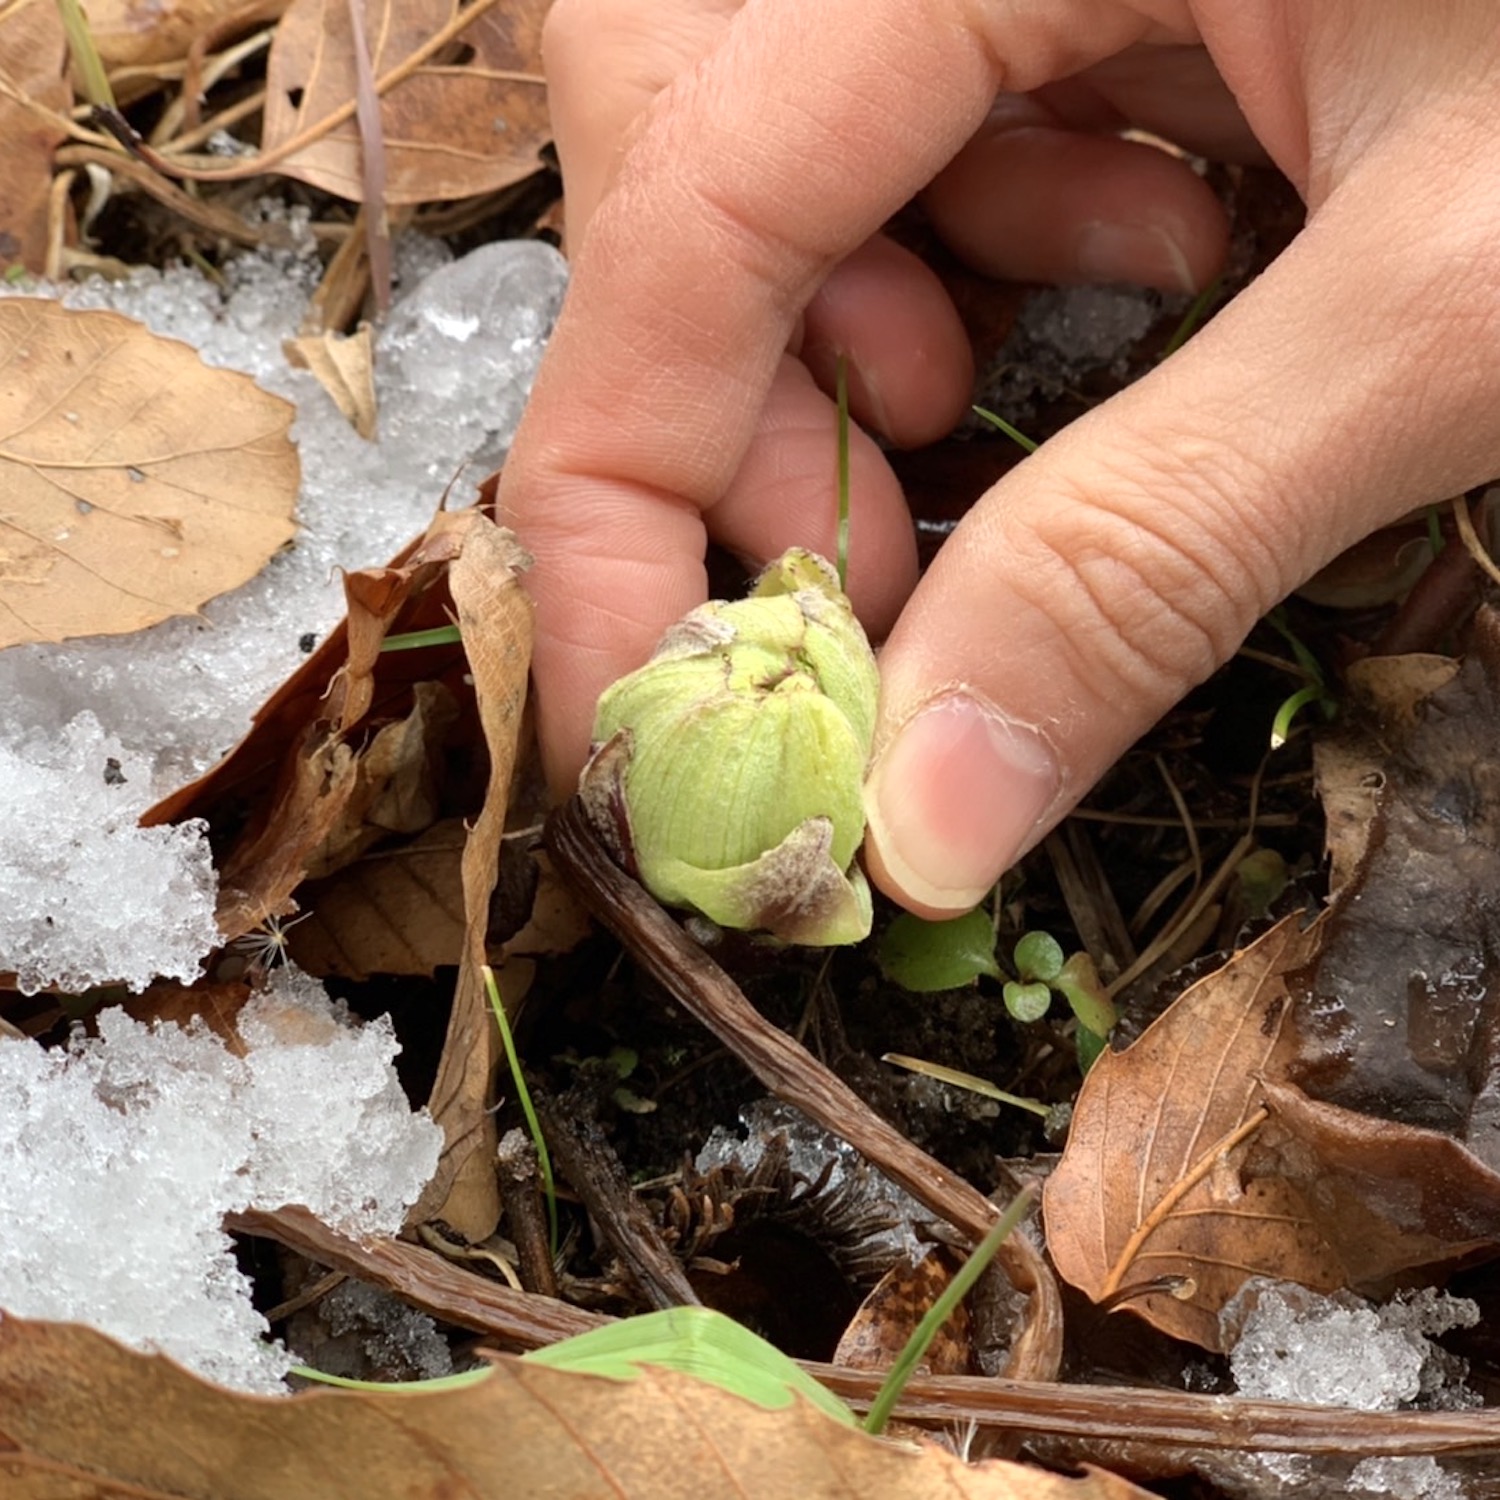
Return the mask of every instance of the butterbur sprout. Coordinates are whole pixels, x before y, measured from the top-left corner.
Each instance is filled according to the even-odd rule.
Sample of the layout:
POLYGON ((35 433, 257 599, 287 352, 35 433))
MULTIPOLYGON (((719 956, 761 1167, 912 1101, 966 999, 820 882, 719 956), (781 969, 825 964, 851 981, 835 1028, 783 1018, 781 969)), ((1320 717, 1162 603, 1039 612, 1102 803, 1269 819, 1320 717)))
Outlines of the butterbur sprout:
POLYGON ((813 553, 794 548, 765 570, 742 602, 713 601, 692 611, 668 631, 649 662, 605 691, 596 713, 593 750, 579 790, 589 818, 617 860, 665 904, 695 910, 724 927, 767 932, 782 941, 822 946, 860 941, 871 931, 871 893, 854 858, 865 833, 861 788, 871 748, 878 684, 874 655, 831 566, 813 553))

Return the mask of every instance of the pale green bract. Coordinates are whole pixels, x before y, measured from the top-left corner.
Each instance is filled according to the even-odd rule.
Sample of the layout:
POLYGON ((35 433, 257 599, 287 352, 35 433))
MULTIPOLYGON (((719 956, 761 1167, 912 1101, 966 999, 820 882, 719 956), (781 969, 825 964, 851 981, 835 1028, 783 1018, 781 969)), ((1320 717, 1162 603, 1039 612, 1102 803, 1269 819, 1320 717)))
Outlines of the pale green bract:
POLYGON ((854 858, 865 834, 861 787, 871 748, 878 684, 874 655, 831 566, 812 553, 794 548, 766 570, 742 602, 713 601, 693 611, 668 631, 650 662, 610 687, 600 699, 594 729, 595 748, 579 787, 589 817, 615 855, 662 903, 696 910, 722 926, 766 932, 783 941, 822 946, 860 941, 871 931, 871 893, 854 858))

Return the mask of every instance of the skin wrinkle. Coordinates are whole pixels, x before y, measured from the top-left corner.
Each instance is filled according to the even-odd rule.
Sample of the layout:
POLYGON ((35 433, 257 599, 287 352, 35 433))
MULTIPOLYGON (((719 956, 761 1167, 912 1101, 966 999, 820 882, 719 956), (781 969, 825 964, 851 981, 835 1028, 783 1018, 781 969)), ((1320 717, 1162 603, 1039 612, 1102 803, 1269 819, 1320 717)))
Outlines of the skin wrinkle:
POLYGON ((1227 441, 1205 440, 1195 434, 1183 434, 1178 442, 1169 429, 1155 433, 1149 445, 1125 455, 1123 472, 1141 503, 1132 520, 1164 546, 1171 545, 1168 529, 1177 526, 1199 538, 1204 557, 1202 568, 1228 598, 1247 588, 1256 617, 1286 596, 1299 580, 1288 576, 1285 537, 1299 523, 1294 499, 1275 478, 1276 468, 1257 454, 1227 441), (1240 476, 1248 472, 1260 476, 1251 484, 1264 507, 1248 518, 1233 495, 1240 476), (1172 506, 1170 517, 1157 522, 1147 521, 1155 503, 1172 506), (1161 494, 1155 488, 1162 474, 1178 479, 1179 489, 1161 494), (1216 572, 1206 561, 1209 553, 1222 553, 1227 564, 1216 572), (1142 471, 1140 481, 1132 476, 1137 467, 1142 471))
MULTIPOLYGON (((1082 554, 1077 531, 1064 543, 1037 536, 1037 540, 1054 558, 1052 586, 1043 594, 1030 567, 1019 571, 1017 592, 1034 608, 1053 617, 1076 678, 1098 703, 1101 716, 1117 717, 1121 694, 1164 709, 1212 672, 1221 642, 1206 620, 1212 616, 1213 588, 1180 552, 1171 554, 1188 563, 1181 588, 1163 588, 1161 575, 1150 570, 1161 565, 1161 554, 1153 552, 1150 567, 1142 569, 1139 548, 1108 547, 1108 538, 1087 534, 1082 554)), ((1037 549, 1028 549, 1026 562, 1035 565, 1037 549)))
MULTIPOLYGON (((752 237, 792 248, 820 267, 847 250, 847 230, 816 238, 817 218, 802 211, 805 203, 848 198, 849 146, 845 136, 832 130, 823 111, 803 111, 802 118, 814 130, 796 135, 803 147, 793 162, 774 149, 774 137, 735 137, 730 172, 719 159, 713 171, 694 175, 696 164, 711 155, 699 137, 682 134, 674 126, 684 117, 698 127, 712 109, 694 109, 694 95, 712 91, 712 84, 699 69, 673 88, 682 90, 683 112, 666 117, 666 126, 654 134, 654 155, 680 175, 687 192, 736 224, 753 224, 752 237)), ((901 150, 938 164, 956 151, 982 118, 978 102, 989 98, 979 77, 965 78, 958 73, 961 60, 924 45, 920 26, 907 33, 903 54, 911 59, 907 76, 914 96, 975 97, 974 121, 966 127, 909 131, 906 141, 892 142, 885 138, 890 122, 889 112, 880 101, 863 101, 858 117, 843 120, 844 128, 863 134, 878 126, 884 149, 899 163, 901 150), (935 83, 933 65, 942 62, 941 84, 935 83)), ((882 220, 922 186, 928 174, 908 166, 905 179, 890 177, 884 214, 871 217, 864 238, 878 229, 882 220)), ((737 54, 745 70, 736 80, 746 94, 775 98, 775 80, 758 76, 758 63, 743 64, 745 48, 737 54)), ((861 51, 877 56, 871 30, 846 38, 842 72, 854 72, 861 51)), ((732 24, 724 45, 733 69, 737 33, 744 30, 732 24)), ((921 119, 946 119, 935 98, 933 110, 920 112, 921 119)), ((764 7, 784 25, 789 23, 776 7, 764 7)), ((903 112, 902 123, 920 114, 912 109, 903 112)), ((786 134, 786 125, 778 121, 777 134, 786 134)))

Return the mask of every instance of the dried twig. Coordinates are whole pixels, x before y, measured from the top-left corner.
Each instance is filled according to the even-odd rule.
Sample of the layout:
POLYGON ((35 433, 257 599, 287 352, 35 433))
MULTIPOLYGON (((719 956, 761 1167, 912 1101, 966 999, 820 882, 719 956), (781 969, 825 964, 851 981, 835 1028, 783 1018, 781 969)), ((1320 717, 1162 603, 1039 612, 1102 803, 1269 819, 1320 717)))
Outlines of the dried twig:
POLYGON ((623 1262, 654 1310, 700 1303, 680 1263, 667 1245, 659 1228, 638 1197, 632 1192, 628 1177, 602 1131, 582 1090, 573 1090, 561 1097, 549 1097, 539 1092, 534 1097, 546 1142, 565 1178, 584 1203, 606 1241, 623 1262))
MULTIPOLYGON (((546 839, 559 866, 588 907, 675 998, 737 1056, 770 1091, 840 1137, 935 1214, 977 1241, 993 1223, 997 1210, 974 1187, 915 1146, 802 1047, 763 1018, 725 972, 668 917, 654 900, 611 861, 596 839, 575 798, 549 820, 546 839)), ((1029 1238, 1019 1233, 1007 1241, 997 1258, 1013 1286, 1028 1296, 1028 1321, 1012 1347, 1011 1374, 1049 1378, 1056 1374, 1061 1358, 1062 1312, 1055 1279, 1029 1238)))

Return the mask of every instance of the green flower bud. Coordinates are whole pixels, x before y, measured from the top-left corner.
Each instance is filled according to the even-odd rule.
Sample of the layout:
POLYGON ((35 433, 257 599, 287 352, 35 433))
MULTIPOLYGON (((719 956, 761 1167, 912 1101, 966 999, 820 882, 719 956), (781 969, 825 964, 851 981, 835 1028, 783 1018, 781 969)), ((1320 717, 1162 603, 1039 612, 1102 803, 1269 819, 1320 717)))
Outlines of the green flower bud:
POLYGON ((861 786, 871 749, 878 683, 874 656, 831 567, 813 553, 794 549, 765 571, 744 601, 706 603, 669 629, 649 663, 611 686, 600 699, 594 729, 595 750, 582 776, 580 793, 589 816, 615 857, 665 904, 694 909, 722 926, 767 932, 784 941, 815 945, 850 943, 869 935, 871 894, 854 858, 865 833, 861 786))

